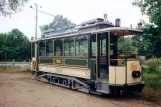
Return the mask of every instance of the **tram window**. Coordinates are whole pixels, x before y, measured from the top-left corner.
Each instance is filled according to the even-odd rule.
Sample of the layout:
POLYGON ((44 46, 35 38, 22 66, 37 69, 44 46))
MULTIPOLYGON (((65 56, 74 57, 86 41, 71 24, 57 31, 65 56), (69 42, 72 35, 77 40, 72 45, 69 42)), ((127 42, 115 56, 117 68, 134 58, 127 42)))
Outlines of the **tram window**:
POLYGON ((79 36, 81 37, 77 37, 76 40, 76 56, 86 56, 87 58, 88 54, 88 47, 87 43, 88 45, 87 40, 87 36, 79 36))
POLYGON ((62 56, 63 50, 62 46, 63 48, 62 44, 62 40, 55 40, 54 43, 54 55, 57 56, 62 56))
POLYGON ((46 56, 53 56, 53 41, 47 41, 46 44, 46 56))
POLYGON ((96 56, 96 42, 92 42, 92 56, 96 56))
POLYGON ((41 41, 39 44, 39 55, 42 56, 46 56, 46 52, 45 41, 41 41))
POLYGON ((114 48, 113 44, 110 44, 110 55, 114 55, 114 51, 113 53, 114 48))
MULTIPOLYGON (((105 36, 102 36, 100 39, 100 56, 106 56, 106 40, 105 36)), ((91 43, 92 47, 92 56, 96 56, 96 36, 94 35, 90 36, 92 37, 92 45, 91 43)))
POLYGON ((101 53, 100 52, 101 56, 106 56, 106 39, 104 38, 100 40, 100 43, 103 43, 100 45, 100 49, 101 53), (101 47, 102 45, 102 49, 101 47))
POLYGON ((66 38, 64 41, 64 55, 67 56, 75 56, 75 51, 74 42, 74 38, 66 38))
POLYGON ((91 48, 92 52, 92 56, 96 56, 96 37, 97 36, 93 35, 91 37, 91 46, 92 50, 91 48))

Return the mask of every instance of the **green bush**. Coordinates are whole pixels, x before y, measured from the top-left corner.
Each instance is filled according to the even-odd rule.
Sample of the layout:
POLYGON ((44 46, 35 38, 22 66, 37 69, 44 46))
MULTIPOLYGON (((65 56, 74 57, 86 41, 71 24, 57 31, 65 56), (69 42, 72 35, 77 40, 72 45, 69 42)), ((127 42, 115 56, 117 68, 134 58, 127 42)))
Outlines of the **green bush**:
POLYGON ((161 73, 153 73, 144 72, 145 70, 147 70, 146 68, 143 72, 145 73, 143 73, 143 80, 145 81, 146 85, 152 88, 161 88, 161 73))
POLYGON ((161 88, 161 82, 156 80, 154 80, 146 82, 146 85, 153 88, 161 88))
POLYGON ((146 61, 146 66, 147 64, 148 68, 147 72, 152 73, 156 73, 160 72, 160 70, 159 66, 161 66, 161 59, 157 58, 154 58, 146 61))
POLYGON ((7 66, 3 65, 1 65, 0 68, 3 69, 7 69, 7 66))

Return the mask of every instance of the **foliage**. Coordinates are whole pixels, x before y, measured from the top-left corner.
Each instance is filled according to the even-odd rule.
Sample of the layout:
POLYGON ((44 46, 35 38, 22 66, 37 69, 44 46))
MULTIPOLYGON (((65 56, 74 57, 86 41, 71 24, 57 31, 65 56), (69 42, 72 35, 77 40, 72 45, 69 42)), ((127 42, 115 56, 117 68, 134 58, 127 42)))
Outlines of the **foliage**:
POLYGON ((144 72, 143 75, 144 80, 146 84, 146 85, 152 88, 161 88, 161 73, 156 73, 158 74, 151 72, 150 73, 146 71, 148 71, 148 69, 146 69, 142 72, 144 72))
POLYGON ((161 57, 161 29, 160 31, 161 27, 161 1, 159 0, 136 0, 132 3, 134 6, 138 6, 141 10, 142 14, 145 14, 149 16, 149 19, 152 24, 148 24, 144 26, 143 31, 143 35, 141 35, 142 40, 140 44, 139 51, 139 52, 143 54, 149 58, 156 57, 161 57))
POLYGON ((17 12, 21 10, 24 5, 28 0, 1 0, 0 3, 0 15, 7 16, 11 16, 11 14, 17 12))
POLYGON ((147 24, 143 29, 143 33, 144 34, 140 35, 139 50, 139 53, 144 55, 148 58, 157 57, 161 57, 161 50, 160 52, 161 48, 161 34, 159 34, 159 30, 160 31, 158 27, 156 27, 153 25, 151 25, 147 24))
POLYGON ((147 86, 154 88, 161 88, 161 69, 159 68, 161 65, 161 59, 157 58, 153 58, 154 59, 147 60, 145 63, 147 66, 148 67, 143 70, 143 77, 145 82, 147 86))
POLYGON ((56 17, 55 15, 53 22, 49 23, 50 24, 40 26, 40 28, 42 32, 46 30, 53 29, 55 30, 59 28, 65 28, 70 27, 74 25, 75 25, 75 24, 71 22, 71 21, 66 18, 65 18, 61 15, 57 15, 56 17))
POLYGON ((140 7, 142 14, 145 14, 149 16, 150 22, 151 22, 160 27, 161 29, 161 11, 160 13, 161 9, 161 1, 159 0, 135 0, 133 3, 134 6, 136 6, 140 7))
POLYGON ((20 59, 28 59, 30 54, 30 49, 29 51, 30 45, 28 38, 25 36, 24 35, 22 32, 17 29, 13 29, 12 31, 6 34, 0 34, 0 60, 5 60, 20 59))
POLYGON ((146 61, 146 65, 148 66, 147 71, 149 73, 159 73, 160 72, 160 68, 159 68, 161 65, 161 59, 154 58, 146 61))

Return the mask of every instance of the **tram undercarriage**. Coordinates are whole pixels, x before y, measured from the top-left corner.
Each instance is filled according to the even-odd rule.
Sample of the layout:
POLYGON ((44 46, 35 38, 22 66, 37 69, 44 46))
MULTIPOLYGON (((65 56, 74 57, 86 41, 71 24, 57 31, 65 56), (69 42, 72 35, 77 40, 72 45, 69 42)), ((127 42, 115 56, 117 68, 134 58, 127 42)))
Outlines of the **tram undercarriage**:
POLYGON ((131 85, 117 86, 113 86, 105 82, 99 81, 92 81, 85 79, 84 79, 73 77, 62 75, 55 74, 44 72, 38 72, 32 71, 32 74, 35 75, 36 79, 40 80, 39 81, 55 85, 63 87, 74 90, 77 90, 86 93, 90 93, 100 95, 106 94, 119 95, 123 95, 129 92, 134 91, 141 92, 144 86, 144 82, 142 80, 139 84, 131 85))

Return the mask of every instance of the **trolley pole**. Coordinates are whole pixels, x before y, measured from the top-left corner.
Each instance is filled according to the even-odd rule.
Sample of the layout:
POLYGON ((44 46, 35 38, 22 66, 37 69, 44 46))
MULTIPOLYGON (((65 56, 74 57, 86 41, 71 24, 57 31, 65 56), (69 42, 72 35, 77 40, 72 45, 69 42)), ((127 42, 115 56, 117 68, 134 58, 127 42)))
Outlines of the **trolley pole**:
POLYGON ((36 20, 35 33, 35 58, 37 58, 37 46, 38 48, 37 43, 37 30, 38 18, 38 4, 35 3, 34 5, 36 6, 36 20))

